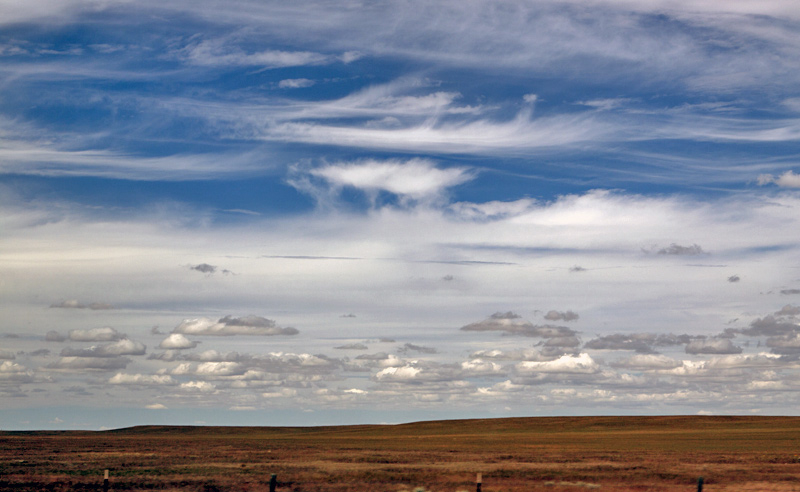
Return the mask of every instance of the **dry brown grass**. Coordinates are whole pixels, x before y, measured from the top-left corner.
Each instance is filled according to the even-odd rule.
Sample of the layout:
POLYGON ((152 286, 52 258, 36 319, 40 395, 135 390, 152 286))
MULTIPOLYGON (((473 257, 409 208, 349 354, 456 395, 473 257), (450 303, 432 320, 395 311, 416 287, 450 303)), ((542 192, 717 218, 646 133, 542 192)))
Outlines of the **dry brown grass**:
POLYGON ((399 491, 451 492, 475 490, 475 473, 483 473, 483 492, 571 491, 576 492, 601 489, 624 491, 695 491, 698 476, 705 477, 705 491, 800 491, 800 418, 768 417, 587 417, 579 418, 537 418, 428 422, 390 426, 356 426, 301 428, 139 427, 106 432, 34 432, 0 433, 0 491, 61 491, 100 490, 104 469, 110 469, 113 491, 267 491, 271 473, 278 475, 278 491, 331 492, 399 491))

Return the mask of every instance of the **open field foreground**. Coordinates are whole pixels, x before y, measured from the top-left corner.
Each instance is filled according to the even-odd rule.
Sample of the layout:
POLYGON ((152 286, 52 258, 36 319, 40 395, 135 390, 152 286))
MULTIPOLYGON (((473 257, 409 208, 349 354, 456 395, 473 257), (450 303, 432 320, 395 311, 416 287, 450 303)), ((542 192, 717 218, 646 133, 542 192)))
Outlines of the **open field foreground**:
POLYGON ((704 491, 800 491, 800 418, 778 417, 586 417, 578 418, 521 418, 428 422, 386 426, 355 426, 300 428, 173 427, 147 426, 100 432, 0 432, 0 491, 61 491, 102 490, 104 470, 109 468, 111 491, 268 491, 271 474, 277 474, 278 491, 431 491, 438 492, 475 491, 476 473, 482 473, 482 492, 614 490, 619 491, 697 491, 697 478, 704 477, 704 491))

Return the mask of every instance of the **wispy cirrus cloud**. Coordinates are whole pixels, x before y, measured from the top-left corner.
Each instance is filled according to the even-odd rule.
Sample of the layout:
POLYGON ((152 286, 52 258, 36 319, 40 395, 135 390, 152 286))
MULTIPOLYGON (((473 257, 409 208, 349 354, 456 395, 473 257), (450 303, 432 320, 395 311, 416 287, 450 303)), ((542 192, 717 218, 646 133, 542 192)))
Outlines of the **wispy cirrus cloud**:
POLYGON ((694 413, 700 410, 791 413, 797 406, 798 307, 786 304, 797 295, 797 167, 800 10, 795 2, 579 1, 467 0, 458 4, 415 0, 400 4, 244 1, 235 7, 213 0, 187 2, 48 2, 40 4, 6 1, 0 19, 14 33, 0 38, 0 259, 0 311, 7 326, 0 358, 0 391, 8 407, 84 404, 87 394, 108 394, 122 409, 169 408, 182 416, 201 407, 284 412, 292 419, 403 406, 409 419, 428 411, 586 412, 694 413), (269 312, 277 319, 232 314, 269 312))

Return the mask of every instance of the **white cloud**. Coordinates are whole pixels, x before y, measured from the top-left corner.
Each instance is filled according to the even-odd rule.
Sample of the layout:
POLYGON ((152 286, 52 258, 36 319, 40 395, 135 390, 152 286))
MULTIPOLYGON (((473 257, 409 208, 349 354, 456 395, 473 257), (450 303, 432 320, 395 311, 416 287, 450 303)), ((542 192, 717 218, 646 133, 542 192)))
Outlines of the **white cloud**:
POLYGON ((95 371, 109 371, 125 369, 132 360, 122 357, 104 358, 72 356, 66 356, 61 358, 56 362, 48 365, 47 368, 62 371, 82 371, 86 370, 95 371))
POLYGON ((681 366, 681 362, 664 355, 658 354, 637 354, 630 357, 617 361, 613 366, 627 369, 642 370, 653 370, 674 369, 681 366))
POLYGON ((35 378, 34 373, 22 365, 5 359, 0 365, 0 382, 10 382, 19 383, 34 382, 35 378))
POLYGON ((429 121, 400 128, 381 129, 364 126, 336 126, 322 123, 288 122, 262 130, 262 139, 272 141, 287 141, 375 149, 440 153, 444 154, 463 153, 486 155, 518 155, 536 150, 574 145, 607 139, 612 132, 619 132, 619 126, 609 121, 602 122, 590 115, 567 115, 549 116, 532 119, 528 110, 523 110, 514 119, 498 122, 485 119, 458 123, 443 122, 438 124, 429 121))
POLYGON ((178 383, 169 375, 158 375, 132 374, 118 373, 108 380, 108 384, 121 385, 134 385, 149 386, 174 385, 178 383))
POLYGON ((206 381, 191 381, 189 382, 180 384, 180 388, 185 390, 206 393, 216 392, 216 386, 206 381))
POLYGON ((549 360, 549 358, 543 356, 539 350, 535 349, 520 349, 506 350, 493 349, 489 350, 482 350, 474 352, 469 356, 471 357, 481 359, 511 360, 524 361, 534 361, 549 360))
POLYGON ((468 324, 460 328, 463 331, 496 331, 525 336, 546 338, 551 346, 558 346, 571 347, 577 344, 576 332, 569 328, 563 326, 547 325, 534 325, 513 312, 509 311, 507 312, 496 312, 488 318, 482 321, 468 324))
POLYGON ((78 329, 69 331, 69 339, 73 341, 91 342, 112 341, 118 341, 123 339, 127 336, 118 332, 114 328, 108 327, 104 327, 102 328, 95 328, 83 330, 78 329))
POLYGON ((111 309, 115 308, 111 305, 106 303, 94 302, 87 305, 80 303, 78 300, 72 299, 66 300, 59 303, 53 304, 49 307, 54 308, 81 309, 102 310, 111 309))
POLYGON ((240 375, 246 373, 246 367, 235 362, 206 362, 198 365, 195 373, 197 376, 214 377, 240 375))
POLYGON ((524 390, 526 386, 513 383, 510 379, 505 381, 500 382, 490 387, 481 387, 476 390, 479 395, 494 396, 500 396, 520 392, 524 390))
POLYGON ((296 389, 290 388, 283 388, 273 392, 268 392, 262 393, 262 397, 271 399, 274 398, 292 398, 296 397, 298 393, 296 389))
POLYGON ((293 328, 281 328, 272 320, 252 315, 239 318, 228 316, 221 318, 217 321, 207 318, 188 319, 179 324, 173 331, 174 334, 216 336, 232 336, 237 335, 260 336, 289 335, 295 335, 299 332, 293 328))
POLYGON ((69 347, 62 350, 61 355, 65 357, 115 357, 125 355, 145 355, 146 349, 144 344, 127 339, 122 339, 114 343, 94 346, 83 349, 77 349, 69 347))
POLYGON ((279 88, 286 88, 291 89, 302 88, 306 88, 315 85, 315 81, 310 79, 302 78, 296 79, 285 79, 280 81, 278 85, 279 88))
POLYGON ((461 369, 463 372, 459 375, 462 377, 469 377, 497 375, 501 374, 503 371, 502 366, 494 362, 488 361, 484 361, 480 359, 473 359, 469 361, 465 361, 461 363, 461 369))
POLYGON ((165 349, 176 350, 188 349, 195 348, 200 342, 190 340, 184 335, 180 333, 172 333, 159 343, 159 348, 165 349))
POLYGON ((742 348, 735 345, 732 340, 725 338, 711 338, 707 339, 700 339, 691 341, 685 348, 686 353, 691 354, 738 354, 742 352, 742 348))
POLYGON ((207 362, 236 362, 241 356, 236 352, 230 352, 224 353, 211 349, 199 353, 189 354, 184 357, 188 360, 207 362))
POLYGON ((567 355, 562 356, 556 360, 540 362, 536 361, 526 361, 518 363, 515 367, 519 374, 557 373, 572 374, 593 374, 599 372, 600 368, 599 364, 593 360, 589 354, 582 353, 577 356, 567 355))
POLYGON ((377 380, 396 381, 407 381, 416 379, 422 371, 422 369, 406 365, 408 366, 396 367, 388 367, 376 373, 375 377, 377 380))
POLYGON ((800 174, 795 174, 791 169, 783 174, 776 178, 776 177, 770 174, 763 174, 758 176, 757 181, 759 185, 764 185, 774 183, 781 187, 788 188, 800 188, 800 174))
POLYGON ((206 66, 256 66, 268 68, 274 68, 323 64, 331 61, 330 57, 317 53, 305 51, 290 51, 270 50, 251 52, 246 52, 234 44, 222 39, 195 41, 179 51, 178 55, 193 65, 206 66))
POLYGON ((761 368, 774 367, 780 364, 782 360, 781 356, 773 354, 762 353, 756 354, 745 354, 725 355, 713 358, 707 361, 707 367, 714 369, 745 368, 761 368))
POLYGON ((370 193, 384 191, 416 199, 438 195, 446 189, 473 179, 467 169, 459 168, 438 169, 432 161, 424 159, 413 159, 406 161, 393 160, 383 161, 368 160, 356 163, 338 164, 329 165, 311 170, 310 174, 323 178, 335 188, 351 186, 370 193))

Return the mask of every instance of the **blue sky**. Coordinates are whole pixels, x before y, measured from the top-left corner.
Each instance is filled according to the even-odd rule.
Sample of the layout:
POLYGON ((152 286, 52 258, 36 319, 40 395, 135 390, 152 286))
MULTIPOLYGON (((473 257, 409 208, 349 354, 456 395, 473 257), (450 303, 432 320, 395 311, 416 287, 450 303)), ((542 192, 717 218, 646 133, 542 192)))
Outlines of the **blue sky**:
POLYGON ((285 425, 406 421, 437 418, 602 414, 796 414, 800 357, 800 71, 800 9, 793 2, 573 1, 363 2, 116 2, 0 2, 0 188, 0 428, 105 428, 147 423, 285 425))

